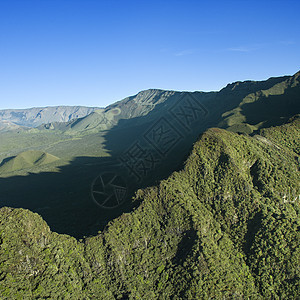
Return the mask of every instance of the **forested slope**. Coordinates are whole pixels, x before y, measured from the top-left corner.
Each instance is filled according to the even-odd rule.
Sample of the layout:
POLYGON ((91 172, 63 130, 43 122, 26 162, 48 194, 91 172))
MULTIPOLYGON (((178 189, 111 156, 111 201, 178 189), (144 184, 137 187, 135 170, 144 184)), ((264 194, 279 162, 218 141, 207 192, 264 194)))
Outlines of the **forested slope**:
POLYGON ((4 208, 0 209, 0 299, 207 299, 248 299, 296 299, 299 294, 299 203, 300 191, 299 168, 299 149, 300 127, 299 118, 295 117, 290 123, 261 131, 259 135, 252 137, 214 128, 203 133, 193 148, 183 170, 173 174, 157 186, 137 191, 134 200, 137 208, 133 212, 125 214, 109 223, 104 231, 95 236, 79 241, 69 236, 53 233, 41 217, 27 210, 4 208))

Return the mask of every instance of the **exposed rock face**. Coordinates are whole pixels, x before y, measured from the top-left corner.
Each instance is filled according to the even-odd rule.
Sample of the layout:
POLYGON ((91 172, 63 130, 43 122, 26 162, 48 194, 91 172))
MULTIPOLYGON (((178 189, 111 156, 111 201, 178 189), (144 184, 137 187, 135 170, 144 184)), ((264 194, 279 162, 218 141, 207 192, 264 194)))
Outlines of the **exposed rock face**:
POLYGON ((17 130, 22 130, 23 128, 23 127, 16 124, 12 122, 6 120, 2 120, 2 122, 0 119, 0 132, 12 131, 17 130))
POLYGON ((66 124, 64 130, 71 134, 87 134, 111 129, 118 124, 118 128, 138 126, 151 122, 155 122, 161 118, 174 118, 180 123, 186 123, 198 132, 202 132, 212 126, 224 128, 236 132, 249 134, 261 128, 282 124, 294 115, 300 111, 300 71, 292 76, 288 76, 273 78, 263 81, 248 81, 231 83, 218 92, 184 92, 153 89, 146 90, 117 102, 103 109, 98 110, 88 116, 66 124), (202 119, 204 125, 197 128, 191 124, 193 119, 202 119))
MULTIPOLYGON (((205 108, 205 120, 210 126, 203 126, 196 130, 202 132, 211 126, 219 127, 236 132, 251 133, 263 126, 267 127, 282 124, 299 111, 300 71, 291 76, 272 78, 265 81, 248 81, 231 83, 218 92, 184 92, 153 89, 146 90, 117 102, 104 108, 73 106, 65 106, 25 109, 26 110, 0 110, 0 131, 14 130, 13 125, 32 127, 38 127, 43 124, 39 129, 56 129, 73 134, 88 134, 108 130, 117 125, 121 120, 123 127, 139 126, 144 123, 152 122, 162 117, 166 117, 169 113, 181 115, 187 117, 196 106, 202 104, 205 108), (10 122, 10 126, 2 125, 3 121, 10 122)), ((199 113, 199 106, 197 111, 191 114, 199 113)))
POLYGON ((14 109, 4 110, 0 110, 0 124, 4 121, 8 121, 14 124, 21 126, 36 127, 42 124, 50 123, 55 122, 67 122, 74 119, 84 117, 88 115, 98 108, 93 107, 73 106, 58 106, 54 107, 35 108, 25 109, 20 109, 12 110, 14 109))

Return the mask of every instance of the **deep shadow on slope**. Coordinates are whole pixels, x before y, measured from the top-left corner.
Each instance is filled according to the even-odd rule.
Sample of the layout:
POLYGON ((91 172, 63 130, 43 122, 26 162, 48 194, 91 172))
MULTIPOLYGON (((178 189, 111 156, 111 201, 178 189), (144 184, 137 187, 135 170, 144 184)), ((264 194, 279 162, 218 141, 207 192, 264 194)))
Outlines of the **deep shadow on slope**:
POLYGON ((283 124, 287 122, 291 117, 300 112, 300 85, 292 88, 288 87, 283 95, 277 95, 261 96, 260 99, 252 103, 247 103, 242 106, 242 112, 246 117, 246 122, 253 125, 257 124, 265 120, 263 127, 266 128, 274 126, 278 126, 283 124))
POLYGON ((26 208, 41 215, 49 225, 52 231, 68 234, 77 238, 97 234, 98 231, 103 229, 108 222, 123 213, 131 210, 133 206, 130 200, 133 192, 134 188, 130 182, 122 173, 118 166, 111 159, 92 157, 77 157, 68 165, 60 167, 60 172, 52 172, 30 173, 26 176, 16 176, 5 178, 0 178, 0 199, 1 207, 6 206, 17 208, 26 208), (91 195, 92 183, 99 175, 108 172, 113 172, 122 176, 126 181, 126 186, 128 193, 126 201, 119 207, 115 209, 105 209, 96 204, 91 195))
MULTIPOLYGON (((26 208, 38 213, 44 218, 54 232, 69 234, 78 238, 95 234, 104 228, 107 223, 121 214, 132 210, 137 204, 131 202, 131 196, 137 188, 153 185, 160 180, 169 176, 172 171, 180 169, 198 136, 208 128, 217 126, 222 119, 222 114, 237 107, 245 96, 262 89, 266 89, 287 78, 272 78, 264 82, 247 82, 233 85, 229 85, 218 93, 183 93, 177 93, 164 103, 159 104, 146 116, 121 121, 105 134, 105 148, 111 155, 111 159, 92 157, 77 157, 69 165, 61 167, 58 173, 50 172, 5 178, 0 178, 0 200, 1 206, 6 206, 26 208), (91 196, 91 183, 102 172, 107 172, 119 174, 126 180, 128 187, 128 198, 124 205, 112 210, 102 209, 94 203, 91 196)), ((252 109, 246 110, 246 115, 252 116, 252 109)))
MULTIPOLYGON (((127 156, 130 151, 136 154, 140 154, 143 160, 143 152, 149 152, 159 157, 159 160, 169 160, 168 165, 177 157, 179 161, 186 157, 191 148, 192 144, 197 140, 200 134, 209 128, 214 127, 219 127, 224 119, 223 114, 232 110, 238 107, 246 96, 250 94, 269 89, 275 85, 282 82, 283 86, 290 77, 280 77, 278 78, 271 78, 265 81, 258 82, 252 81, 239 82, 230 84, 219 92, 211 92, 207 93, 199 92, 176 92, 166 101, 155 106, 156 107, 145 116, 119 120, 118 124, 105 133, 105 148, 110 151, 111 155, 118 158, 127 156), (139 149, 135 149, 137 144, 139 149)), ((253 103, 243 105, 242 107, 247 123, 252 124, 263 122, 265 128, 281 124, 300 111, 299 91, 299 87, 287 89, 287 95, 271 96, 267 98, 263 97, 253 103)), ((130 107, 130 97, 125 104, 130 107)))
POLYGON ((4 178, 0 178, 0 207, 6 206, 16 208, 26 208, 41 215, 53 231, 60 233, 67 234, 79 238, 96 234, 105 227, 107 223, 125 212, 129 212, 135 207, 140 204, 132 201, 132 197, 137 189, 145 187, 153 184, 157 184, 159 180, 169 176, 171 172, 178 168, 173 164, 169 166, 161 166, 159 171, 153 170, 149 179, 149 177, 138 180, 128 174, 127 170, 118 159, 101 157, 77 157, 67 165, 59 167, 59 172, 50 172, 30 173, 25 176, 15 176, 4 178), (124 179, 127 194, 123 204, 113 209, 102 208, 92 197, 93 183, 98 176, 105 174, 114 174, 124 179))

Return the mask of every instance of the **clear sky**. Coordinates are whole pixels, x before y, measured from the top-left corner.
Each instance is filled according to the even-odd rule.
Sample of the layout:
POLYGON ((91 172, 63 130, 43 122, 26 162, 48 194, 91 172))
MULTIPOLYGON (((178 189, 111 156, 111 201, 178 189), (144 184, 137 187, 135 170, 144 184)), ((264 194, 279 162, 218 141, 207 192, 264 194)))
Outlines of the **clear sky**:
POLYGON ((0 0, 0 109, 9 108, 24 108, 36 106, 70 105, 105 106, 142 90, 152 88, 193 91, 198 90, 204 91, 219 90, 228 83, 240 80, 263 80, 272 76, 291 75, 300 69, 300 0, 220 1, 163 1, 153 1, 75 0, 0 0))

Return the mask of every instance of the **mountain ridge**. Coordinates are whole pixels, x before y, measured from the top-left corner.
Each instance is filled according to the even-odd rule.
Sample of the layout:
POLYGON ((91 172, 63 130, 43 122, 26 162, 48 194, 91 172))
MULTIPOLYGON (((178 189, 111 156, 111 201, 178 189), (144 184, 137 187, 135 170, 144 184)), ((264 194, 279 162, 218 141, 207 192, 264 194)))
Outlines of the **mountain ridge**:
MULTIPOLYGON (((89 134, 101 130, 107 130, 117 125, 120 120, 140 118, 154 112, 154 118, 158 115, 162 115, 169 109, 171 109, 173 103, 180 100, 185 95, 192 95, 197 101, 204 102, 208 101, 213 102, 209 110, 216 105, 223 105, 222 100, 226 94, 230 93, 241 94, 239 102, 243 101, 243 98, 259 91, 276 89, 275 86, 278 85, 278 93, 284 93, 285 87, 295 87, 299 82, 300 70, 293 75, 289 76, 274 77, 261 81, 255 81, 249 80, 230 83, 218 91, 205 92, 199 91, 181 91, 157 89, 149 89, 141 91, 133 96, 129 96, 103 108, 96 107, 70 106, 38 107, 22 110, 0 110, 0 131, 19 129, 23 127, 38 127, 41 129, 58 129, 72 135, 79 133, 82 134, 89 134), (11 122, 10 127, 4 122, 11 122), (160 106, 160 111, 154 109, 160 106), (88 125, 89 121, 94 124, 88 125), (93 117, 88 116, 94 113, 93 117), (16 125, 21 127, 13 126, 16 125)), ((246 132, 252 131, 251 126, 237 124, 229 125, 223 122, 223 128, 232 126, 232 129, 237 128, 245 128, 246 132)), ((237 102, 236 105, 242 105, 237 102)), ((262 92, 261 96, 265 96, 262 92)), ((230 115, 230 111, 226 112, 230 115)))
POLYGON ((25 152, 23 152, 14 157, 8 158, 5 162, 1 162, 0 167, 0 173, 3 172, 11 172, 24 169, 25 168, 30 168, 38 166, 41 166, 52 163, 58 160, 59 160, 59 158, 48 153, 41 151, 37 151, 29 150, 25 152))
MULTIPOLYGON (((59 200, 63 219, 68 220, 69 226, 61 225, 56 214, 57 206, 52 202, 51 189, 45 195, 42 202, 50 201, 51 205, 41 205, 50 207, 48 213, 42 214, 56 231, 79 237, 93 233, 97 225, 89 226, 93 222, 98 222, 88 195, 82 191, 89 189, 92 181, 102 169, 120 172, 129 178, 132 189, 153 185, 158 180, 165 178, 173 171, 179 169, 189 153, 192 144, 196 142, 201 133, 212 127, 222 128, 230 131, 253 136, 261 130, 285 123, 294 115, 300 112, 299 72, 292 76, 277 78, 272 78, 262 82, 245 82, 226 87, 219 92, 181 92, 157 90, 152 89, 122 100, 122 101, 109 107, 96 110, 87 116, 64 123, 49 123, 29 130, 0 135, 0 162, 28 150, 39 150, 61 158, 56 163, 43 166, 38 165, 8 173, 3 168, 0 174, 0 188, 4 197, 3 205, 18 205, 22 207, 24 203, 34 211, 39 211, 41 206, 38 195, 26 185, 30 184, 37 189, 48 182, 61 187, 55 197, 59 200), (59 172, 66 182, 77 182, 79 178, 83 178, 78 185, 69 185, 70 194, 65 195, 63 186, 58 176, 52 175, 59 172), (84 209, 76 210, 76 206, 68 205, 71 200, 84 209), (131 158, 131 151, 137 151, 138 159, 131 158), (26 200, 21 203, 19 199, 26 192, 26 200), (81 224, 74 222, 75 217, 82 220, 81 224), (28 174, 20 181, 17 176, 28 174), (94 219, 90 221, 92 212, 94 219)), ((104 218, 103 225, 110 217, 100 216, 104 218)))
POLYGON ((270 79, 260 82, 238 82, 228 85, 219 92, 182 92, 155 90, 144 91, 105 108, 96 109, 87 116, 70 120, 66 123, 53 122, 29 129, 1 133, 0 154, 3 158, 0 168, 0 299, 199 299, 297 299, 300 287, 299 271, 300 249, 299 245, 300 157, 300 71, 292 76, 270 79), (112 209, 111 201, 121 205, 112 209), (118 198, 126 193, 127 199, 118 198))
POLYGON ((0 123, 2 122, 8 121, 18 126, 33 127, 37 127, 44 123, 61 122, 67 122, 76 118, 83 117, 100 108, 96 107, 74 106, 48 106, 46 107, 36 107, 25 109, 10 109, 0 110, 0 123))
POLYGON ((218 128, 212 128, 203 133, 195 144, 182 170, 175 172, 154 186, 138 190, 133 198, 135 209, 122 215, 109 223, 104 230, 95 235, 78 241, 70 236, 54 233, 40 216, 25 209, 14 209, 5 207, 0 209, 0 294, 6 299, 58 298, 62 295, 67 299, 77 298, 94 299, 228 299, 236 298, 247 299, 296 299, 299 291, 299 230, 299 164, 295 158, 300 156, 295 152, 295 144, 288 141, 299 140, 299 117, 284 125, 262 130, 260 138, 242 135, 218 128), (278 135, 282 131, 286 135, 278 135))
MULTIPOLYGON (((283 98, 279 100, 281 107, 284 107, 284 94, 287 89, 297 90, 292 97, 296 103, 289 105, 292 107, 297 106, 297 110, 300 110, 298 91, 300 85, 299 80, 300 71, 291 76, 273 77, 263 81, 252 81, 236 82, 229 84, 218 92, 198 92, 200 91, 188 92, 172 91, 157 89, 150 89, 142 91, 135 95, 126 98, 108 106, 99 112, 98 121, 94 120, 92 131, 102 130, 101 129, 105 123, 105 130, 116 127, 120 121, 124 126, 127 123, 133 126, 135 121, 137 126, 160 118, 174 110, 174 106, 181 106, 179 102, 184 102, 185 98, 192 97, 192 100, 186 99, 189 103, 193 102, 200 106, 204 113, 206 111, 211 115, 206 117, 206 121, 216 126, 226 129, 231 127, 231 130, 241 131, 247 133, 257 130, 261 127, 260 123, 265 121, 262 115, 256 124, 247 122, 248 116, 241 116, 230 111, 234 110, 239 111, 239 107, 247 103, 247 99, 253 98, 254 106, 265 100, 262 97, 277 96, 283 98), (226 114, 232 115, 229 122, 222 119, 226 114), (217 118, 221 121, 216 122, 217 118)), ((76 134, 77 130, 70 125, 66 130, 67 133, 76 134)), ((88 123, 86 119, 90 116, 75 121, 77 125, 81 122, 88 123)), ((77 132, 84 134, 87 123, 77 132)), ((287 116, 285 122, 294 114, 286 112, 287 116)), ((247 110, 247 113, 253 115, 252 111, 247 110)), ((87 133, 92 132, 87 129, 87 133)), ((201 130, 208 129, 203 127, 201 130)))

